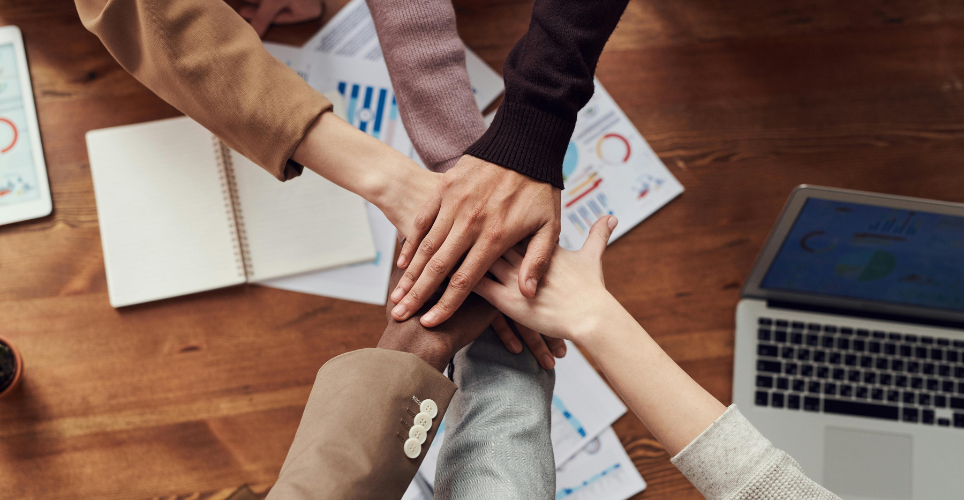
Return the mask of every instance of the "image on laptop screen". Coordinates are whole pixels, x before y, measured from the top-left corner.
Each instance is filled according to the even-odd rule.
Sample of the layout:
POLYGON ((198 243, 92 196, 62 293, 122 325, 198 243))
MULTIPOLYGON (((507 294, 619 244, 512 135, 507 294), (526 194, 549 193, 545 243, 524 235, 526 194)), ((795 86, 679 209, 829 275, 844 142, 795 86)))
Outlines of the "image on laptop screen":
POLYGON ((964 312, 964 217, 829 200, 810 198, 805 203, 761 283, 761 288, 818 294, 952 310, 964 312))

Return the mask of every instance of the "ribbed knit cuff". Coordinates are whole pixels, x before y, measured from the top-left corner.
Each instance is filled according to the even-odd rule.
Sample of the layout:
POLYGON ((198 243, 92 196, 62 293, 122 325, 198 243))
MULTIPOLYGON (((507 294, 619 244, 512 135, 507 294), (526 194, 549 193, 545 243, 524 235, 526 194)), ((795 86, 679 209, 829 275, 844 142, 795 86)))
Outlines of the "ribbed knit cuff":
POLYGON ((565 119, 526 105, 503 101, 498 110, 493 122, 483 136, 466 150, 464 153, 521 173, 540 181, 549 183, 558 188, 563 190, 562 162, 576 122, 575 117, 565 119))

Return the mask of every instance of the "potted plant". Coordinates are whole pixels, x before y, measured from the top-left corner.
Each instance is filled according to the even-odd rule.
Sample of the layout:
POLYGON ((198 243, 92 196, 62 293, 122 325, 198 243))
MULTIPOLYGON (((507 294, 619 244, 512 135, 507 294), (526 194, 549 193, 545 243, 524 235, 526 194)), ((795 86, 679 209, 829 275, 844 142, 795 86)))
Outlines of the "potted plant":
POLYGON ((14 392, 19 385, 23 369, 23 361, 19 351, 10 341, 0 336, 0 398, 14 392))

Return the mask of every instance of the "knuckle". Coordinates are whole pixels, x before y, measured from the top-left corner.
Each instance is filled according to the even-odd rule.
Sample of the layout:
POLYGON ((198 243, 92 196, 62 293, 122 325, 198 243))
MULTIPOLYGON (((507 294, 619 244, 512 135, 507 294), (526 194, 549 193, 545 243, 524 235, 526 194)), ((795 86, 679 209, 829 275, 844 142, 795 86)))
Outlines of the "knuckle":
POLYGON ((432 255, 436 252, 437 246, 434 240, 430 238, 426 238, 419 244, 419 250, 425 254, 432 255))
POLYGON ((472 226, 478 226, 483 223, 486 217, 485 207, 482 205, 476 205, 471 208, 468 214, 467 219, 468 223, 472 226))
POLYGON ((417 230, 422 231, 427 230, 430 226, 430 220, 428 216, 423 213, 418 213, 414 221, 414 226, 417 230))
POLYGON ((415 271, 411 270, 406 270, 406 271, 400 280, 400 284, 404 282, 404 283, 408 284, 413 283, 418 279, 418 275, 415 271))
POLYGON ((545 256, 540 256, 533 259, 532 264, 532 270, 537 273, 541 274, 545 274, 549 268, 550 262, 549 258, 545 256))
POLYGON ((420 291, 416 288, 414 288, 408 292, 408 297, 410 301, 410 302, 414 302, 416 303, 421 302, 421 295, 420 291))
POLYGON ((446 264, 439 259, 433 259, 429 261, 427 267, 429 272, 438 275, 446 273, 446 264))
POLYGON ((506 239, 508 233, 504 225, 497 225, 489 230, 487 237, 490 241, 500 242, 506 239))
POLYGON ((470 278, 466 272, 459 271, 452 275, 449 281, 449 288, 450 288, 456 291, 462 291, 467 290, 471 288, 473 284, 470 278))

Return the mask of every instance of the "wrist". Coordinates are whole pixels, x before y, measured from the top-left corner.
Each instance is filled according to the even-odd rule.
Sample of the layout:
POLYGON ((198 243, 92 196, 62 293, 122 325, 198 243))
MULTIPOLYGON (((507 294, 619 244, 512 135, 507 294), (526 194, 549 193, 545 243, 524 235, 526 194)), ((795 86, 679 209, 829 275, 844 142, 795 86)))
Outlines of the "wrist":
POLYGON ((413 337, 394 334, 390 335, 384 334, 376 346, 378 348, 414 354, 440 372, 444 370, 453 355, 452 348, 437 340, 425 335, 420 335, 413 337))
POLYGON ((628 313, 611 294, 605 292, 597 299, 589 302, 592 306, 592 313, 584 315, 582 320, 574 323, 569 334, 572 341, 578 345, 587 347, 598 342, 606 337, 606 332, 612 330, 615 323, 623 319, 628 313))

